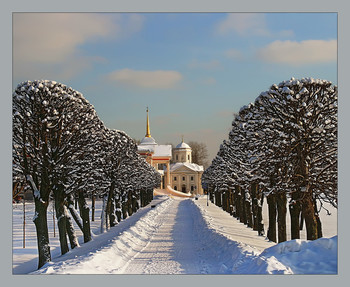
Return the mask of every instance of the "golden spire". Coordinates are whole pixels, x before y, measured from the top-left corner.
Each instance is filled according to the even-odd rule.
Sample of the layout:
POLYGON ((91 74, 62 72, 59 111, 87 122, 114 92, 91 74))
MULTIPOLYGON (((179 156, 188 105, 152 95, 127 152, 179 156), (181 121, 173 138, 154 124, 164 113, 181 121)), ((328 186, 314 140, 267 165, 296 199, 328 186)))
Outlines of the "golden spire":
POLYGON ((149 123, 148 106, 147 108, 147 122, 146 129, 146 133, 145 137, 151 137, 149 123))
POLYGON ((184 136, 182 134, 182 143, 184 143, 184 136))

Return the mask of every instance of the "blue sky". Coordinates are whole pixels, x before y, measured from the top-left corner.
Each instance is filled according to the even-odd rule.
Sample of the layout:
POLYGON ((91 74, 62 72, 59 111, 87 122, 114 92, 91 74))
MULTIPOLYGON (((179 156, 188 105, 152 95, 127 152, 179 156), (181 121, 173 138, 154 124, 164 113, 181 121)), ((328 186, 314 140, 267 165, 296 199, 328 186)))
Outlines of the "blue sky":
POLYGON ((207 144, 211 161, 218 150, 221 142, 227 137, 233 117, 233 113, 252 101, 263 91, 267 90, 271 85, 292 78, 309 77, 327 79, 337 84, 337 13, 117 13, 13 13, 13 87, 23 80, 50 79, 66 84, 79 91, 94 105, 99 116, 109 128, 124 130, 133 138, 142 139, 145 134, 146 106, 150 111, 151 133, 158 143, 179 143, 183 134, 186 141, 200 141, 207 144))

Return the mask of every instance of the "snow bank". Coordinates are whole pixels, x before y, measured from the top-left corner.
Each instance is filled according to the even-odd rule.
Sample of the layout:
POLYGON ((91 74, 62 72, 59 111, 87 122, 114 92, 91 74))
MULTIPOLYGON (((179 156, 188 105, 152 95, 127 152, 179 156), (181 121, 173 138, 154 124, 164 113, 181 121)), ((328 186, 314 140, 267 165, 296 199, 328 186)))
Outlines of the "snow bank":
POLYGON ((46 264, 40 269, 29 274, 96 274, 121 273, 124 267, 138 252, 144 248, 151 238, 154 233, 158 230, 161 220, 157 219, 171 202, 171 198, 163 197, 152 201, 152 205, 156 205, 156 208, 145 207, 140 209, 134 214, 118 224, 107 232, 94 237, 93 241, 88 242, 64 255, 56 258, 46 264))
POLYGON ((292 240, 277 244, 268 241, 257 235, 255 230, 255 237, 248 233, 253 230, 249 228, 241 226, 241 230, 240 234, 236 234, 232 229, 235 225, 242 225, 239 221, 223 212, 219 215, 222 217, 222 222, 218 225, 216 217, 219 213, 219 208, 211 203, 209 207, 205 207, 205 200, 203 197, 198 201, 192 201, 197 205, 200 216, 197 218, 203 218, 199 222, 204 232, 202 237, 210 240, 203 240, 202 244, 215 246, 217 250, 216 256, 221 258, 221 267, 219 273, 232 274, 337 274, 337 236, 330 238, 321 238, 315 241, 299 240, 292 240), (272 246, 262 250, 257 238, 266 241, 261 244, 270 244, 272 246), (230 225, 226 225, 226 221, 231 221, 230 225))
POLYGON ((235 271, 235 273, 248 274, 337 274, 337 236, 330 238, 321 238, 314 241, 300 240, 300 239, 288 241, 278 244, 263 251, 260 255, 255 257, 245 258, 240 266, 235 271))
POLYGON ((217 273, 220 274, 292 274, 291 270, 276 260, 267 260, 264 265, 264 260, 260 260, 259 256, 262 251, 264 246, 273 246, 274 243, 269 242, 255 232, 247 228, 227 213, 222 211, 220 208, 210 203, 208 207, 205 204, 203 197, 193 203, 197 206, 198 214, 197 216, 198 220, 197 228, 200 228, 203 235, 201 239, 203 248, 210 250, 215 250, 215 258, 220 261, 220 266, 217 273), (217 216, 221 217, 222 221, 218 224, 217 216))
MULTIPOLYGON (((286 266, 295 274, 337 274, 337 259, 338 235, 331 238, 323 238, 313 241, 302 240, 298 239, 284 242, 267 249, 260 254, 260 258, 268 260, 277 260, 286 266)), ((251 266, 252 269, 255 262, 251 266)))

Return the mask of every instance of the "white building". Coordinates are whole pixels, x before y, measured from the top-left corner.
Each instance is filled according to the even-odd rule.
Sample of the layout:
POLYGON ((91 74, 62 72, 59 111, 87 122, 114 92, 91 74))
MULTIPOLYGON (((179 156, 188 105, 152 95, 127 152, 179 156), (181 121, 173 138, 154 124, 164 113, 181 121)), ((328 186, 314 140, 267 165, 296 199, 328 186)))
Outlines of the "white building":
POLYGON ((182 142, 175 147, 173 151, 173 157, 174 163, 170 165, 171 183, 172 189, 186 193, 190 192, 192 194, 203 194, 203 190, 201 184, 201 177, 204 170, 203 166, 198 165, 192 162, 192 151, 191 147, 182 140, 182 142))

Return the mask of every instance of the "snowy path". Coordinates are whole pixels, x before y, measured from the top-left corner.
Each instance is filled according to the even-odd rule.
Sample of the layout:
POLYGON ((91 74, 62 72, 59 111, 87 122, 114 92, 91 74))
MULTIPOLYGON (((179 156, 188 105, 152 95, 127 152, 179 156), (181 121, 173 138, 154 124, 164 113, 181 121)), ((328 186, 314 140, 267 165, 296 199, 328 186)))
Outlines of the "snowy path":
POLYGON ((152 202, 156 207, 149 206, 142 208, 136 213, 108 231, 95 237, 91 242, 86 243, 64 255, 56 258, 31 274, 263 274, 326 273, 334 274, 337 269, 337 237, 330 239, 322 238, 313 242, 309 242, 298 240, 289 241, 277 245, 268 241, 251 229, 246 227, 227 213, 211 203, 207 206, 205 197, 200 197, 199 200, 179 198, 158 197, 152 202))
POLYGON ((220 211, 218 216, 223 218, 217 222, 221 225, 219 233, 216 227, 212 228, 210 221, 217 220, 217 207, 213 205, 204 208, 205 198, 196 201, 193 199, 173 198, 162 199, 157 201, 157 205, 154 209, 145 208, 106 233, 100 235, 92 241, 54 260, 35 273, 84 274, 209 274, 232 273, 232 268, 237 268, 243 257, 254 256, 273 244, 260 237, 227 214, 220 211), (234 241, 226 236, 230 233, 228 229, 245 241, 251 240, 258 248, 234 241))
POLYGON ((166 210, 159 215, 159 219, 162 223, 146 246, 129 261, 120 273, 133 274, 140 274, 144 273, 151 274, 176 274, 185 273, 196 274, 200 273, 200 267, 197 263, 199 262, 198 253, 196 253, 196 242, 197 236, 194 229, 193 208, 189 208, 190 200, 173 200, 166 210))

